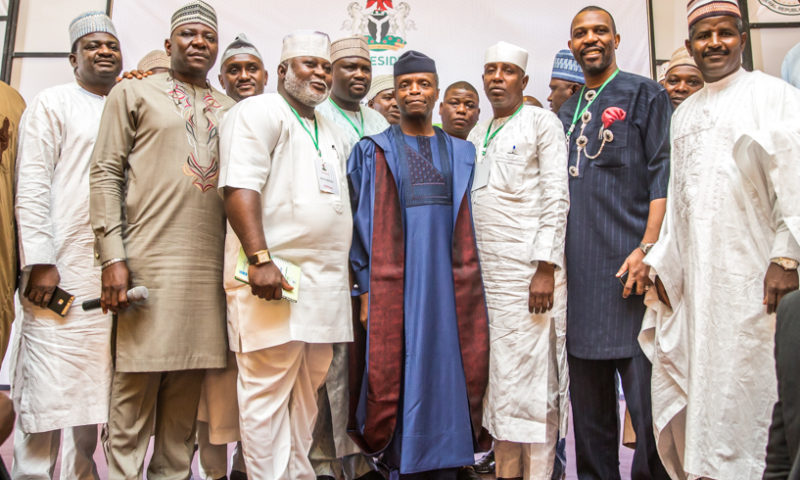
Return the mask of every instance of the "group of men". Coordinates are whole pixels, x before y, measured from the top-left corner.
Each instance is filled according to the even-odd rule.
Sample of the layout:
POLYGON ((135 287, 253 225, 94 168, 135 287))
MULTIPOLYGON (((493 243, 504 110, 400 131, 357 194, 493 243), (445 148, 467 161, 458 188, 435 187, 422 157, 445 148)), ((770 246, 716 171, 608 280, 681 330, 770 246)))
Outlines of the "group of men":
MULTIPOLYGON (((26 108, 4 105, 3 169, 19 123, 15 203, 22 271, 12 394, 17 415, 12 476, 21 479, 51 478, 61 449, 61 478, 98 478, 93 458, 100 424, 110 479, 184 479, 189 477, 196 445, 204 479, 473 479, 475 454, 493 448, 497 479, 561 479, 570 404, 574 431, 579 479, 619 479, 619 380, 635 435, 632 479, 757 478, 763 474, 770 416, 778 391, 772 353, 776 309, 783 296, 797 289, 800 251, 799 91, 778 79, 740 68, 746 36, 736 0, 691 0, 688 5, 689 40, 673 57, 660 83, 618 69, 615 53, 621 38, 610 12, 594 5, 580 10, 570 25, 569 49, 556 53, 548 100, 552 111, 526 104, 528 51, 502 41, 486 49, 481 79, 492 115, 479 123, 479 92, 466 80, 452 83, 441 97, 435 60, 413 49, 398 57, 391 76, 373 76, 369 50, 362 36, 330 41, 325 33, 301 30, 285 36, 276 73, 277 93, 263 93, 269 77, 258 49, 241 33, 221 55, 219 93, 206 80, 218 56, 217 17, 211 5, 194 0, 174 12, 164 52, 153 51, 119 84, 122 61, 117 33, 106 15, 89 11, 69 25, 75 82, 42 91, 26 108), (71 309, 64 317, 47 308, 59 288, 82 300, 100 295, 101 310, 71 309), (230 474, 226 445, 238 442, 230 474), (443 128, 431 123, 437 102, 443 128), (147 286, 146 301, 128 290, 147 286), (152 435, 153 454, 144 466, 152 435)), ((772 478, 786 478, 798 449, 791 410, 778 401, 766 468, 772 478)))

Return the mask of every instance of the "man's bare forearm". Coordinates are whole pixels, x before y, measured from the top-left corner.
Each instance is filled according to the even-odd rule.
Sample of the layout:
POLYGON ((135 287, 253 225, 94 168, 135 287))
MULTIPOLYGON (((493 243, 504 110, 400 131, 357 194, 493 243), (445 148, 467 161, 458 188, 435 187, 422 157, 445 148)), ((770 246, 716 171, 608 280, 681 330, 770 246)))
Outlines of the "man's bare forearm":
POLYGON ((654 243, 658 240, 666 209, 666 199, 664 198, 652 200, 650 203, 646 230, 642 240, 645 243, 654 243))
POLYGON ((261 195, 257 191, 241 188, 224 187, 224 199, 225 211, 232 228, 239 239, 245 252, 250 255, 256 252, 267 248, 262 221, 261 195))

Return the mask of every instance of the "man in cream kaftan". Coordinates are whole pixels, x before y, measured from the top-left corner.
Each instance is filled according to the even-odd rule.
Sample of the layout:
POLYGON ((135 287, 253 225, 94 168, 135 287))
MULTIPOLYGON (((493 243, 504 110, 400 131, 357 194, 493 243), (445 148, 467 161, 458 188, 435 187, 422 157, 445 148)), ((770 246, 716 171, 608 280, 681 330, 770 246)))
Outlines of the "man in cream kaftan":
POLYGON ((565 346, 566 322, 566 284, 564 272, 564 240, 569 199, 567 184, 567 154, 560 122, 554 114, 541 108, 522 105, 527 51, 502 42, 488 50, 483 81, 497 117, 500 105, 509 104, 508 114, 480 122, 468 136, 478 152, 472 191, 473 214, 490 322, 490 365, 489 382, 484 401, 484 426, 494 438, 498 478, 550 479, 558 432, 566 433, 566 418, 568 381, 565 346), (531 283, 541 263, 556 269, 551 307, 530 311, 531 283), (492 88, 501 84, 515 91, 507 96, 492 95, 492 88), (506 74, 503 65, 513 67, 513 74, 506 74))
POLYGON ((251 97, 240 102, 224 121, 221 140, 222 162, 220 186, 226 198, 229 222, 225 248, 225 267, 223 279, 228 303, 228 331, 230 348, 235 351, 239 370, 238 393, 241 431, 248 475, 252 478, 305 480, 316 478, 308 456, 317 409, 316 394, 325 377, 332 359, 332 343, 352 341, 352 332, 347 261, 351 241, 352 223, 344 165, 346 148, 338 128, 312 108, 327 97, 327 91, 316 88, 330 83, 328 35, 317 33, 298 33, 285 37, 279 70, 278 93, 251 97), (254 295, 263 285, 253 283, 263 271, 274 267, 272 257, 295 263, 301 271, 296 304, 281 298, 279 282, 276 295, 268 299, 254 295), (233 278, 240 249, 249 257, 249 286, 233 278), (248 216, 240 213, 246 205, 248 216), (321 175, 323 163, 327 174, 321 175))
MULTIPOLYGON (((324 386, 320 388, 318 402, 319 412, 313 435, 314 442, 309 455, 317 477, 330 477, 337 478, 343 476, 347 479, 367 479, 378 474, 374 472, 370 461, 346 433, 349 407, 348 343, 333 344, 333 358, 324 386)), ((338 126, 348 157, 353 146, 363 137, 380 133, 388 128, 389 124, 381 113, 360 104, 370 86, 372 75, 369 49, 363 36, 351 36, 332 42, 331 49, 332 83, 331 96, 315 110, 338 126)))
MULTIPOLYGON (((743 70, 710 84, 684 102, 674 115, 672 130, 673 156, 664 236, 646 258, 665 286, 673 311, 661 304, 648 314, 639 341, 654 363, 652 384, 654 419, 661 456, 667 461, 663 448, 673 451, 687 475, 717 478, 757 478, 763 470, 768 425, 776 393, 773 351, 774 315, 768 315, 763 304, 763 278, 771 259, 781 257, 800 259, 800 229, 789 230, 769 182, 751 182, 736 164, 752 154, 745 148, 733 149, 737 141, 750 142, 749 135, 768 135, 777 128, 796 128, 800 119, 800 91, 783 82, 759 72, 748 73, 743 70), (794 118, 794 127, 787 125, 794 118)), ((769 157, 781 156, 798 147, 787 143, 774 149, 769 157)), ((775 166, 769 175, 781 175, 775 166)))
POLYGON ((98 137, 98 129, 106 98, 122 65, 118 42, 111 20, 100 12, 90 12, 75 19, 69 27, 74 47, 71 57, 76 81, 47 89, 36 96, 22 118, 19 145, 16 211, 19 230, 20 262, 23 272, 20 294, 23 311, 16 328, 14 367, 12 375, 13 397, 17 417, 12 474, 14 478, 51 478, 64 432, 61 478, 78 479, 99 478, 92 458, 97 445, 98 425, 108 420, 108 400, 112 371, 110 344, 111 317, 99 310, 81 311, 79 303, 96 297, 100 294, 100 269, 94 265, 93 236, 89 220, 89 173, 91 153, 98 137), (57 286, 76 297, 72 307, 63 318, 47 308, 46 290, 57 286))
MULTIPOLYGON (((692 36, 693 55, 707 80, 705 87, 682 103, 673 116, 671 135, 673 156, 664 234, 644 260, 654 268, 672 307, 657 301, 655 291, 648 292, 650 309, 643 324, 639 343, 653 363, 652 396, 654 427, 660 456, 673 478, 760 478, 764 468, 770 414, 777 395, 773 352, 775 320, 764 305, 766 276, 774 259, 800 260, 800 228, 795 217, 787 217, 787 209, 797 210, 797 193, 786 193, 796 190, 798 168, 778 168, 797 164, 798 136, 777 135, 790 128, 796 133, 800 122, 800 92, 785 82, 759 72, 745 73, 736 62, 723 78, 709 78, 707 58, 692 36)), ((708 29, 716 36, 715 26, 700 20, 692 32, 708 29)), ((735 46, 728 46, 732 57, 738 56, 735 46)))

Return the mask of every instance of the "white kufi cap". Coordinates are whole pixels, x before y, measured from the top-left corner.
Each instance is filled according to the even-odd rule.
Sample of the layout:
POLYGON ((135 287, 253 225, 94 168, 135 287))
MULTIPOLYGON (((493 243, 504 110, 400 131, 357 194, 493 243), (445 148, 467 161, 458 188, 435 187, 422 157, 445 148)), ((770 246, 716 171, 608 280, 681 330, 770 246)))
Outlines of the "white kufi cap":
POLYGON ((496 44, 488 48, 485 54, 485 60, 484 64, 495 63, 500 62, 513 64, 518 66, 525 72, 527 68, 528 56, 528 52, 524 49, 515 45, 501 41, 496 44))
POLYGON ((307 56, 308 57, 317 57, 330 61, 330 40, 327 34, 320 32, 308 30, 300 30, 292 33, 284 37, 280 61, 281 63, 291 58, 307 56))

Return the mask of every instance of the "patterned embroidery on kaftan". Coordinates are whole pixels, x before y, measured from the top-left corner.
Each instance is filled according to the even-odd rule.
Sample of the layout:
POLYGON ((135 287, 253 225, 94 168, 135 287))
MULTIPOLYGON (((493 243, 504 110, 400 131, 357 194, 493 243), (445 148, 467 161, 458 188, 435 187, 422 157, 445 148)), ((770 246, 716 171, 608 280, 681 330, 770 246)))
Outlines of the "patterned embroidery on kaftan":
POLYGON ((216 187, 219 174, 218 147, 217 139, 218 133, 216 110, 220 109, 221 105, 209 92, 203 97, 204 105, 203 112, 208 122, 207 143, 206 147, 209 158, 208 164, 204 165, 200 157, 198 150, 194 109, 185 87, 175 81, 173 88, 168 93, 179 108, 179 113, 183 118, 186 124, 187 136, 188 141, 193 150, 189 155, 183 167, 184 174, 193 178, 193 184, 203 192, 216 187))

